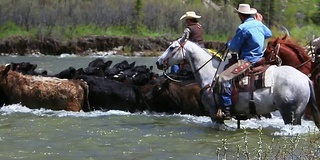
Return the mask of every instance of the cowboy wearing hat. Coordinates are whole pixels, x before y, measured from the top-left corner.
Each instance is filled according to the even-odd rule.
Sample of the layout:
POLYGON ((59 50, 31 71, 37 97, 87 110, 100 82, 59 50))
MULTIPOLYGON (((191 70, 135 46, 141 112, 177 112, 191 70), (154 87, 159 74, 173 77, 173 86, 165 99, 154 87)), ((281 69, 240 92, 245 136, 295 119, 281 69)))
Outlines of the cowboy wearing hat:
POLYGON ((189 40, 195 42, 201 46, 202 47, 204 47, 203 37, 203 33, 201 24, 198 21, 199 17, 200 18, 202 17, 198 15, 193 11, 188 11, 182 16, 181 16, 180 20, 181 20, 185 19, 186 29, 185 27, 184 33, 182 37, 185 40, 189 40))
MULTIPOLYGON (((238 54, 239 59, 243 60, 247 62, 250 62, 252 66, 258 61, 262 58, 263 54, 264 46, 266 39, 271 37, 272 33, 270 29, 262 23, 262 14, 257 13, 257 9, 251 8, 249 4, 239 4, 238 9, 234 8, 234 12, 237 13, 242 23, 239 26, 234 37, 228 42, 228 47, 231 51, 239 53, 238 54)), ((225 119, 230 119, 230 108, 232 108, 231 93, 231 84, 227 81, 223 83, 223 84, 227 91, 221 95, 222 97, 224 109, 225 119)))
MULTIPOLYGON (((193 11, 189 11, 187 12, 181 16, 180 20, 181 20, 185 19, 186 29, 185 27, 184 32, 182 36, 181 42, 186 41, 184 40, 189 40, 196 43, 202 47, 203 48, 204 48, 203 35, 202 27, 198 20, 198 19, 202 17, 198 15, 193 11)), ((180 69, 180 68, 179 64, 176 64, 171 67, 171 73, 177 73, 180 69)), ((180 65, 184 65, 182 64, 180 64, 180 65)))

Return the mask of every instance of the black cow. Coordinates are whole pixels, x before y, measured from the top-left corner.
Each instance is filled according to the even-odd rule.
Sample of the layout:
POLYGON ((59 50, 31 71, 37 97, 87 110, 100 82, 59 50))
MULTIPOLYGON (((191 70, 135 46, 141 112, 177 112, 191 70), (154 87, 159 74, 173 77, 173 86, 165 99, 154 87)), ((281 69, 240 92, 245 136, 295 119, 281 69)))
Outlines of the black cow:
POLYGON ((77 71, 74 67, 69 67, 69 68, 62 71, 57 74, 53 75, 53 77, 55 77, 63 79, 71 79, 76 75, 77 71))
POLYGON ((32 64, 29 62, 23 62, 17 63, 11 62, 11 70, 22 73, 22 74, 27 75, 46 75, 47 73, 47 71, 44 71, 41 73, 36 72, 35 69, 37 68, 37 64, 32 64))
POLYGON ((112 61, 108 61, 104 62, 104 60, 100 58, 98 58, 94 60, 89 63, 87 68, 84 69, 84 73, 82 74, 88 75, 105 76, 105 70, 108 70, 112 63, 112 61))
POLYGON ((118 63, 113 66, 112 68, 108 69, 105 70, 105 75, 110 78, 113 79, 117 79, 117 78, 116 74, 117 75, 121 72, 125 70, 127 70, 135 66, 135 62, 130 63, 130 64, 125 60, 123 61, 118 63))
POLYGON ((122 83, 114 80, 109 79, 105 77, 94 76, 86 75, 79 75, 74 78, 77 79, 81 79, 87 82, 89 89, 89 97, 90 105, 97 110, 120 110, 132 112, 139 111, 147 110, 147 106, 138 87, 134 85, 122 83))
POLYGON ((125 70, 119 74, 117 80, 122 80, 123 82, 126 78, 131 83, 135 85, 141 86, 147 84, 150 80, 155 79, 153 78, 157 75, 153 72, 152 73, 153 66, 151 66, 148 68, 144 65, 138 65, 140 66, 135 66, 129 69, 125 70))

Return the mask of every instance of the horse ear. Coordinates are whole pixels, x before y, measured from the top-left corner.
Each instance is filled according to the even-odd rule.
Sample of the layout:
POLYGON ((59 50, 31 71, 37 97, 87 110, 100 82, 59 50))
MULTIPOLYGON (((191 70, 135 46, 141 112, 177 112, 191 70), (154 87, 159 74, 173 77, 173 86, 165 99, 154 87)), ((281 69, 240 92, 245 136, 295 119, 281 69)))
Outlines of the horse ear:
POLYGON ((282 39, 280 40, 286 40, 286 39, 288 35, 286 34, 280 38, 282 39))

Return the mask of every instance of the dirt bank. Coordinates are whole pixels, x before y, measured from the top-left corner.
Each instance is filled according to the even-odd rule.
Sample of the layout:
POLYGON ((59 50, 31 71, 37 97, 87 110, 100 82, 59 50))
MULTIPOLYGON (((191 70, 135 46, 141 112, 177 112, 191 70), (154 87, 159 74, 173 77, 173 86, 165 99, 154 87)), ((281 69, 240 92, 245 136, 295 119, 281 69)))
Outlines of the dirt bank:
MULTIPOLYGON (((70 40, 66 42, 62 42, 56 39, 52 38, 33 39, 22 37, 12 37, 4 39, 0 39, 0 53, 3 55, 7 54, 22 55, 36 54, 53 55, 60 55, 64 53, 70 53, 80 55, 86 55, 93 52, 108 52, 112 51, 112 54, 116 54, 130 56, 157 56, 168 47, 171 40, 164 37, 150 38, 123 37, 107 36, 88 36, 74 40, 70 40)), ((219 49, 224 44, 220 42, 205 42, 205 48, 219 49)))

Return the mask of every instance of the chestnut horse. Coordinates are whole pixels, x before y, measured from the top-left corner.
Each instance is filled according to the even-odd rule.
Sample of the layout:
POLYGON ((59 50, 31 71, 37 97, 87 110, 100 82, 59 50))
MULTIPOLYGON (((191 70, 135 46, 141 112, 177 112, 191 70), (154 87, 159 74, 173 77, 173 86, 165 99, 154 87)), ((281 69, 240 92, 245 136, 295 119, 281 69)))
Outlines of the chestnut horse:
POLYGON ((292 66, 299 70, 310 77, 311 73, 312 66, 312 62, 311 58, 303 47, 297 44, 294 40, 290 39, 286 34, 285 36, 272 38, 268 43, 264 57, 265 57, 267 63, 275 64, 280 65, 287 65, 292 66))
MULTIPOLYGON (((320 85, 316 83, 315 79, 316 75, 319 71, 320 70, 316 70, 316 65, 312 61, 312 59, 308 54, 304 48, 296 43, 296 42, 286 35, 284 36, 271 38, 267 46, 266 51, 264 54, 265 59, 266 63, 268 63, 280 65, 287 65, 295 67, 297 69, 303 73, 307 75, 312 79, 314 83, 314 87, 317 100, 317 105, 319 108, 320 104, 320 89, 319 87, 320 85)), ((308 107, 307 109, 304 116, 305 119, 311 119, 311 111, 308 107)))

